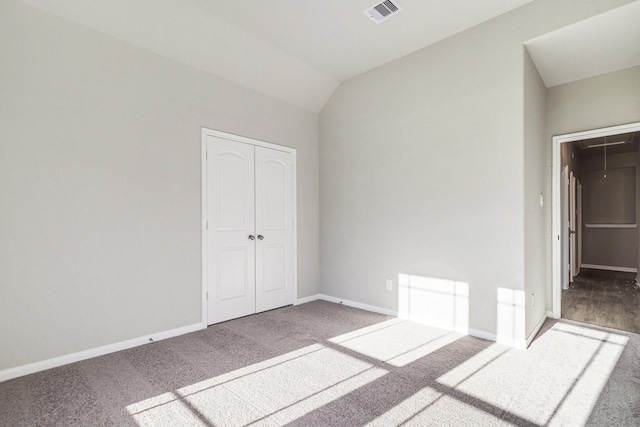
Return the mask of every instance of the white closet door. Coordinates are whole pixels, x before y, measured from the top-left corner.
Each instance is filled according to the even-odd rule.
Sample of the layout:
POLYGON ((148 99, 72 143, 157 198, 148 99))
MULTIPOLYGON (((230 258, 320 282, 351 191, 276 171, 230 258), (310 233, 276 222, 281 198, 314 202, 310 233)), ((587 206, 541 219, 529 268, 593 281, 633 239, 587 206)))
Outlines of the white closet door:
POLYGON ((256 192, 256 231, 257 235, 256 248, 256 311, 260 312, 292 304, 295 298, 294 279, 294 230, 293 157, 291 153, 256 146, 255 150, 256 192))
POLYGON ((254 173, 254 146, 211 136, 207 136, 207 214, 208 228, 207 232, 208 270, 208 324, 215 323, 255 313, 255 252, 254 173))

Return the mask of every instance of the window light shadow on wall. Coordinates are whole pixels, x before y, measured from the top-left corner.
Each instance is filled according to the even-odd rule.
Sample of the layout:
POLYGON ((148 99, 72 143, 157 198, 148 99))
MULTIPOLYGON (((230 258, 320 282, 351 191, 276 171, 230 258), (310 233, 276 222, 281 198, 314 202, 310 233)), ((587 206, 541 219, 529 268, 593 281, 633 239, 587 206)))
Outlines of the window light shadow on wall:
POLYGON ((405 274, 398 274, 398 295, 399 317, 468 335, 469 329, 469 286, 466 282, 405 274))
POLYGON ((504 288, 497 288, 497 310, 496 341, 502 344, 524 348, 525 346, 525 295, 523 290, 519 290, 504 288))

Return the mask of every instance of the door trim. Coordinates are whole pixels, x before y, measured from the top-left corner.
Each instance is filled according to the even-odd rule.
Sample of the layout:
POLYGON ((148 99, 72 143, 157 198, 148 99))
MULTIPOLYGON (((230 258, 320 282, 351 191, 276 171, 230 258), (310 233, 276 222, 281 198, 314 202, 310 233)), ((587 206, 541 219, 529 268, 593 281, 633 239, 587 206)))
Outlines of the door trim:
POLYGON ((294 236, 293 243, 293 272, 294 294, 292 304, 296 302, 298 297, 297 280, 297 175, 296 169, 297 151, 295 148, 279 145, 259 140, 203 127, 201 130, 201 249, 202 253, 201 262, 201 320, 203 325, 208 325, 207 289, 208 283, 207 261, 208 257, 207 232, 207 159, 206 140, 208 136, 211 136, 228 140, 290 153, 292 155, 293 181, 293 232, 294 236))
POLYGON ((561 289, 562 263, 561 232, 562 228, 561 221, 561 170, 562 166, 561 161, 561 144, 586 139, 608 136, 623 133, 636 132, 640 131, 640 122, 627 124, 560 135, 552 136, 552 233, 551 237, 552 241, 552 317, 558 319, 561 317, 561 289))

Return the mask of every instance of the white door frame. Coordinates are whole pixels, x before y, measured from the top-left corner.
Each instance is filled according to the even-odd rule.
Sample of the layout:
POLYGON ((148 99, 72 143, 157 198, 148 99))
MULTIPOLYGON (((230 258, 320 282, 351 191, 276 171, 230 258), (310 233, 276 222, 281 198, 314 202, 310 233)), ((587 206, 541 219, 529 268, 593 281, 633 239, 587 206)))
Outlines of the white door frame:
POLYGON ((576 188, 577 180, 573 171, 571 171, 569 181, 569 266, 570 264, 569 270, 570 274, 569 281, 570 283, 574 282, 574 278, 577 274, 577 255, 576 251, 577 247, 576 212, 576 188))
POLYGON ((633 123, 555 136, 553 136, 552 141, 552 237, 552 317, 558 319, 561 317, 561 277, 562 271, 561 260, 562 256, 561 237, 562 226, 561 221, 561 170, 562 166, 561 161, 561 144, 580 140, 614 135, 623 133, 636 132, 640 131, 640 122, 633 123))
POLYGON ((560 217, 561 225, 561 236, 560 240, 561 244, 561 289, 568 289, 570 282, 570 261, 569 256, 570 252, 569 243, 569 239, 570 235, 569 230, 569 186, 570 177, 569 172, 569 166, 565 165, 562 169, 561 173, 560 186, 561 184, 560 193, 561 199, 560 203, 561 209, 560 217))
POLYGON ((211 136, 252 145, 290 153, 292 155, 293 173, 294 177, 293 182, 293 232, 294 236, 293 247, 293 267, 294 295, 293 302, 297 301, 297 207, 297 180, 296 163, 297 157, 295 148, 288 147, 216 130, 209 129, 203 127, 201 134, 201 236, 202 257, 201 262, 202 273, 201 316, 202 325, 208 326, 208 320, 207 294, 208 282, 208 275, 207 268, 208 264, 207 221, 208 214, 207 209, 207 146, 207 136, 211 136))
POLYGON ((582 184, 578 179, 576 188, 577 196, 576 203, 577 221, 576 225, 577 247, 577 257, 576 274, 580 273, 582 265, 582 184))

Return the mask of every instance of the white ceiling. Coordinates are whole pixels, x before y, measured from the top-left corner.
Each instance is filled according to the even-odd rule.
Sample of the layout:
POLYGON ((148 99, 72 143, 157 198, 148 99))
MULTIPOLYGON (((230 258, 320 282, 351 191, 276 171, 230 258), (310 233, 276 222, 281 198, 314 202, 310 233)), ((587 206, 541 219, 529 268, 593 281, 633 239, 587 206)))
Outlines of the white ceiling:
POLYGON ((319 112, 340 82, 403 56, 532 1, 527 0, 395 0, 404 10, 379 24, 374 23, 362 12, 377 2, 373 0, 161 0, 21 0, 24 2, 130 43, 314 112, 319 112))
POLYGON ((544 35, 525 43, 530 54, 546 86, 550 87, 618 70, 640 65, 640 0, 544 35))
MULTIPOLYGON (((161 0, 21 0, 26 3, 164 56, 314 112, 319 112, 340 82, 389 62, 534 0, 393 0, 404 10, 379 24, 374 23, 362 12, 378 2, 374 0, 161 0)), ((553 86, 640 64, 640 0, 630 4, 531 40, 526 45, 547 87, 553 86)))

